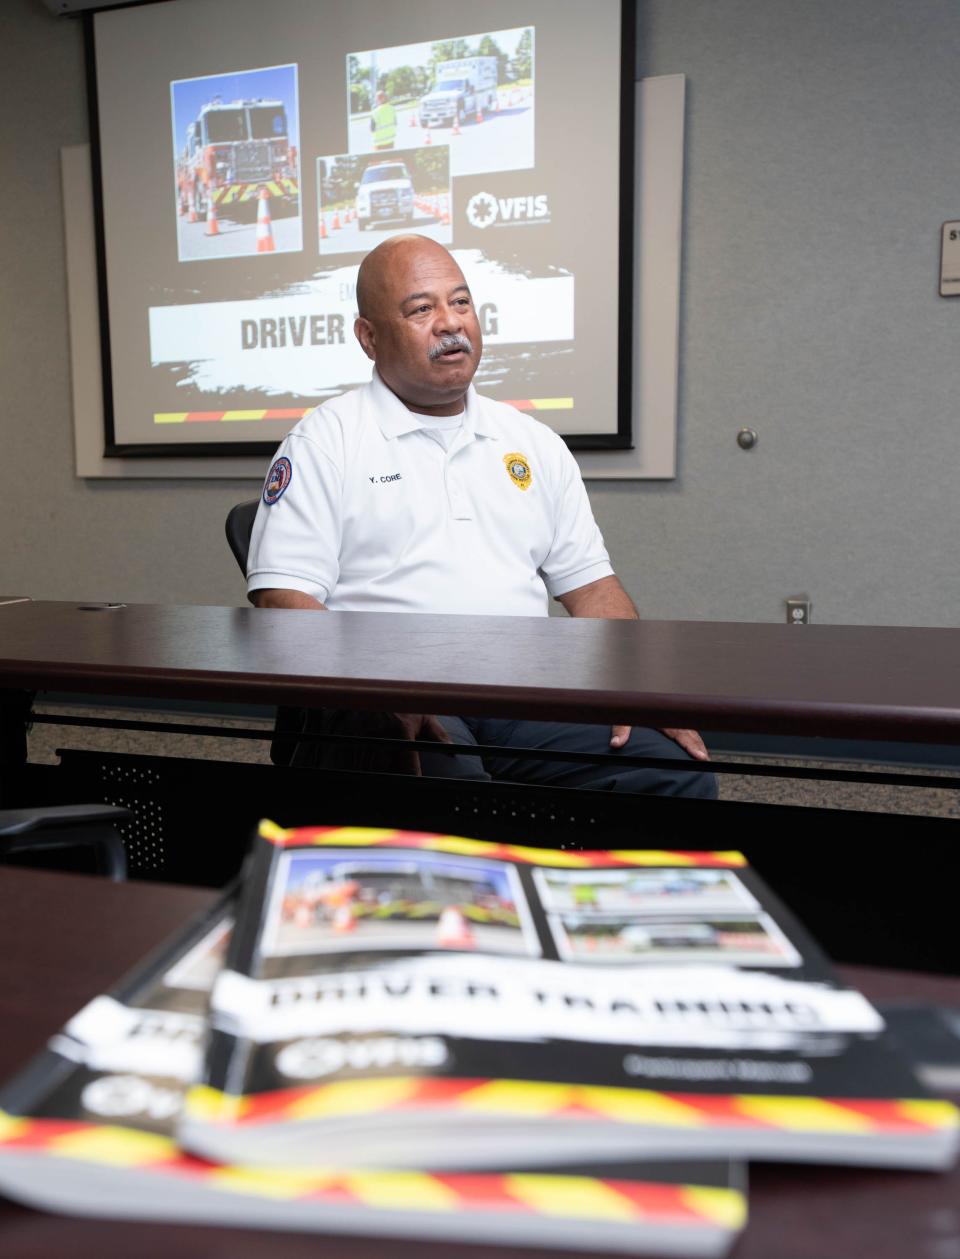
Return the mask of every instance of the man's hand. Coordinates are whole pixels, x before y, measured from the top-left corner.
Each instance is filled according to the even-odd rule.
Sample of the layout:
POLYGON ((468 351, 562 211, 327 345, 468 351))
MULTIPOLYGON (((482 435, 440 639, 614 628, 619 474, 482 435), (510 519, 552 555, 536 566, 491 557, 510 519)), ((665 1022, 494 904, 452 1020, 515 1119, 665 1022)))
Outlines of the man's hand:
MULTIPOLYGON (((323 729, 326 733, 356 736, 385 737, 400 740, 423 740, 448 744, 453 740, 435 716, 423 714, 330 710, 323 715, 323 729)), ((415 750, 382 746, 364 748, 346 744, 329 744, 325 750, 320 763, 326 768, 400 773, 423 776, 419 755, 415 750)), ((326 611, 325 605, 313 597, 296 590, 280 588, 265 588, 253 591, 249 598, 259 608, 287 608, 326 611)))
MULTIPOLYGON (((709 754, 699 733, 693 730, 669 728, 660 731, 674 741, 692 757, 698 760, 709 760, 709 754)), ((609 746, 615 750, 625 746, 630 736, 631 726, 627 725, 614 725, 611 729, 611 737, 609 746)))
MULTIPOLYGON (((399 737, 409 740, 423 740, 441 743, 452 743, 450 735, 435 716, 423 714, 396 713, 387 715, 399 725, 399 737)), ((398 771, 422 777, 422 769, 419 755, 415 750, 405 751, 399 750, 395 753, 398 771)))
POLYGON ((417 739, 449 744, 452 740, 437 718, 431 715, 347 710, 327 710, 323 715, 323 732, 330 734, 387 738, 396 740, 398 745, 366 745, 332 742, 326 746, 319 761, 321 768, 343 770, 394 773, 421 776, 422 772, 419 755, 416 750, 404 747, 404 741, 417 739))
POLYGON ((695 730, 665 728, 660 731, 674 741, 692 757, 698 760, 709 760, 709 754, 699 733, 695 730))
MULTIPOLYGON (((570 616, 603 619, 638 619, 637 610, 617 577, 611 575, 587 584, 558 597, 558 601, 562 604, 570 616)), ((694 759, 702 761, 709 760, 709 754, 698 731, 672 728, 660 731, 675 742, 694 759)), ((611 727, 610 749, 619 750, 627 745, 632 726, 618 724, 611 727)))

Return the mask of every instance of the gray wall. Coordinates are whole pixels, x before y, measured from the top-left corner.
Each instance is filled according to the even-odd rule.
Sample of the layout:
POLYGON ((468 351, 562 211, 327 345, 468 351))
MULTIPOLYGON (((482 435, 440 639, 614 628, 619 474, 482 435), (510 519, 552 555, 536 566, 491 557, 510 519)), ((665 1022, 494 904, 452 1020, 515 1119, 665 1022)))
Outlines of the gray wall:
POLYGON ((619 562, 649 616, 765 620, 783 617, 782 597, 802 589, 812 594, 816 622, 946 625, 960 623, 957 582, 960 499, 955 490, 960 451, 960 301, 937 297, 940 223, 960 216, 960 157, 955 54, 960 38, 960 7, 950 0, 640 0, 640 74, 688 74, 686 201, 681 317, 680 476, 676 483, 611 489, 594 496, 619 562), (734 442, 742 424, 756 428, 760 444, 746 454, 734 442))
POLYGON ((0 170, 6 190, 0 244, 0 379, 4 384, 0 413, 0 462, 4 498, 0 544, 0 591, 49 598, 221 604, 245 603, 244 585, 223 539, 223 520, 232 503, 255 496, 257 488, 251 481, 173 481, 99 482, 78 480, 74 475, 62 206, 59 149, 88 140, 82 31, 79 21, 51 15, 38 0, 2 0, 0 7, 0 74, 5 104, 0 114, 0 170))
MULTIPOLYGON (((639 74, 686 73, 688 100, 678 479, 673 482, 596 484, 590 493, 617 567, 648 617, 781 620, 783 596, 807 589, 818 622, 950 625, 960 621, 954 539, 960 532, 960 498, 954 488, 960 465, 960 302, 937 297, 939 223, 960 214, 960 128, 956 123, 954 50, 960 37, 960 8, 951 0, 639 0, 639 74), (743 424, 758 429, 760 445, 744 454, 734 442, 743 424)), ((77 22, 51 17, 38 0, 6 0, 0 11, 0 65, 6 106, 0 119, 4 212, 0 244, 0 365, 4 387, 0 445, 4 500, 0 591, 44 597, 221 603, 243 602, 242 585, 220 538, 228 505, 252 494, 251 482, 82 483, 73 475, 59 148, 87 139, 81 33, 77 22)))

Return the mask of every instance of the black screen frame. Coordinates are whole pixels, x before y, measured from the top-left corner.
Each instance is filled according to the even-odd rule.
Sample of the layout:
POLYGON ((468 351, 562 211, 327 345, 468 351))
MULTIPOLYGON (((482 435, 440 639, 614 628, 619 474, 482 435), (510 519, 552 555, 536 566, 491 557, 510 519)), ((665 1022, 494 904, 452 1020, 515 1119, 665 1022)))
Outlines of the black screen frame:
MULTIPOLYGON (((97 292, 98 301, 105 458, 235 458, 239 456, 267 458, 275 452, 278 441, 171 443, 129 443, 116 440, 107 271, 107 252, 103 189, 95 25, 96 13, 156 4, 176 4, 179 0, 130 0, 82 12, 94 207, 97 292)), ((620 0, 620 31, 619 224, 617 326, 623 340, 623 330, 629 330, 628 343, 632 348, 634 314, 635 120, 637 0, 620 0)), ((617 430, 606 434, 560 434, 571 451, 627 451, 633 449, 633 351, 619 355, 617 387, 617 430)))

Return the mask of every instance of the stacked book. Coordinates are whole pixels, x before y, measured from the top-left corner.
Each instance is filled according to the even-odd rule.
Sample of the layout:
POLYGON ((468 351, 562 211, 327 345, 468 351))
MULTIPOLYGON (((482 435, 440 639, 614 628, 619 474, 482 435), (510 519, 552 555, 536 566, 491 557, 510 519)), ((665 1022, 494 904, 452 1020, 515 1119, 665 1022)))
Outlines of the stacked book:
POLYGON ((486 1241, 638 1254, 723 1255, 746 1220, 744 1160, 765 1158, 941 1170, 954 1162, 960 1133, 956 1109, 927 1095, 873 1006, 839 981, 817 946, 735 852, 553 851, 411 832, 318 827, 288 831, 263 823, 241 884, 117 987, 80 1011, 27 1069, 0 1092, 0 1191, 33 1206, 74 1213, 301 1230, 486 1241))

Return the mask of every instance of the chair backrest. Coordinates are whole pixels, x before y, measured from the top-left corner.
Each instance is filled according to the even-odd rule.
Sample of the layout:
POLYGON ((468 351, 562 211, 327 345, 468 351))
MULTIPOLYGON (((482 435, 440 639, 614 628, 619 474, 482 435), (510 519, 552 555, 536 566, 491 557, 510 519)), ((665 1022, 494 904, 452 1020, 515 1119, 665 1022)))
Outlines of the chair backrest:
MULTIPOLYGON (((228 544, 245 578, 246 577, 248 553, 253 526, 260 500, 256 499, 235 505, 226 516, 225 529, 228 544)), ((280 707, 277 711, 275 726, 275 736, 271 746, 271 759, 276 766, 290 766, 296 749, 296 741, 289 736, 302 731, 306 715, 305 710, 280 707)))
POLYGON ((225 524, 226 537, 232 553, 245 577, 247 569, 247 560, 252 530, 259 503, 259 498, 233 506, 228 514, 225 524))

